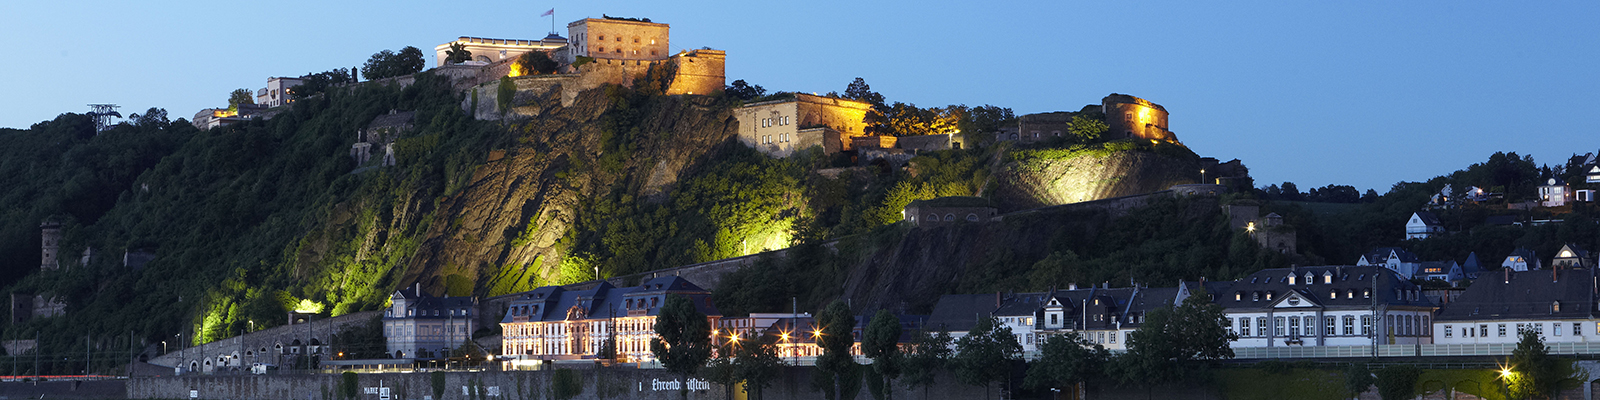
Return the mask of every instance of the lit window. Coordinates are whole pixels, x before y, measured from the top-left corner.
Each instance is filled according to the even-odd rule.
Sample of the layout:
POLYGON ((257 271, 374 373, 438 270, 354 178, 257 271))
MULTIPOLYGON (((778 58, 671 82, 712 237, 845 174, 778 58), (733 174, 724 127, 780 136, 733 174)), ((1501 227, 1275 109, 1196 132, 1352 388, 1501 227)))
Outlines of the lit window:
POLYGON ((1128 112, 1126 113, 1125 114, 1125 120, 1130 122, 1133 121, 1133 113, 1129 112, 1128 112))

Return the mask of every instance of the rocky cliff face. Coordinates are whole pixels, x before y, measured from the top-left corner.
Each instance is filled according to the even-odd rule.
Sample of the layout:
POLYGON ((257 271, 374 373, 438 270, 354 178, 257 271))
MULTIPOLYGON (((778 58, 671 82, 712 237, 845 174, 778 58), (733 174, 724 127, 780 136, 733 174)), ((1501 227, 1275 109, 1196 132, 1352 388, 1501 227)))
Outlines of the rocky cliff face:
POLYGON ((518 109, 537 108, 538 118, 512 123, 518 144, 491 152, 488 162, 476 168, 464 188, 440 202, 435 222, 426 233, 399 282, 422 281, 426 289, 440 294, 452 274, 476 283, 476 293, 485 294, 508 278, 529 281, 531 276, 550 277, 562 254, 563 240, 584 199, 620 190, 640 198, 657 198, 671 188, 697 159, 735 134, 735 122, 726 108, 715 107, 712 99, 699 97, 654 97, 646 104, 633 105, 638 115, 640 136, 624 147, 631 152, 616 171, 601 165, 606 114, 626 102, 604 89, 583 92, 570 106, 562 107, 556 89, 515 105, 518 109))

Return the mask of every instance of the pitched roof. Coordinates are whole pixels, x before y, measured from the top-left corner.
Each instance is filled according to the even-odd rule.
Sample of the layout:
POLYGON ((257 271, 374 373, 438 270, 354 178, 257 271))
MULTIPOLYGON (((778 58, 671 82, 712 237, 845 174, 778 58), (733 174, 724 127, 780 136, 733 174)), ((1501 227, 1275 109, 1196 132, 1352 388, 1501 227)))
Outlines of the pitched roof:
POLYGON ((1483 270, 1482 264, 1478 259, 1475 252, 1471 252, 1465 262, 1461 265, 1464 274, 1466 274, 1468 278, 1475 278, 1478 273, 1483 270))
POLYGON ((1440 321, 1494 319, 1585 319, 1597 317, 1595 309, 1594 269, 1567 269, 1563 270, 1543 270, 1519 272, 1506 270, 1496 274, 1485 274, 1442 310, 1435 319, 1440 321))
POLYGON ((1440 225, 1440 221, 1436 215, 1430 211, 1418 211, 1414 214, 1425 224, 1431 226, 1440 225))
POLYGON ((1223 293, 1217 293, 1216 302, 1229 310, 1267 309, 1282 299, 1283 295, 1294 292, 1313 298, 1323 306, 1332 309, 1367 309, 1373 307, 1373 298, 1365 298, 1366 291, 1373 289, 1373 279, 1377 279, 1377 290, 1372 293, 1378 303, 1393 306, 1407 306, 1430 307, 1435 305, 1423 296, 1416 296, 1414 301, 1407 296, 1397 296, 1396 290, 1407 292, 1421 290, 1418 286, 1402 278, 1395 272, 1385 267, 1375 266, 1323 266, 1265 269, 1236 281, 1223 293), (1300 278, 1294 285, 1289 284, 1288 278, 1291 273, 1300 278), (1309 284, 1303 281, 1304 275, 1309 272, 1314 277, 1309 284), (1332 283, 1324 283, 1325 274, 1332 274, 1332 283), (1266 298, 1267 293, 1277 295, 1270 302, 1266 298), (1263 293, 1261 300, 1255 300, 1255 293, 1263 293), (1339 295, 1334 298, 1329 297, 1334 291, 1339 295))
POLYGON ((968 331, 977 324, 978 319, 990 316, 1001 306, 998 294, 954 294, 941 296, 935 305, 929 317, 927 326, 935 330, 943 329, 949 331, 968 331))

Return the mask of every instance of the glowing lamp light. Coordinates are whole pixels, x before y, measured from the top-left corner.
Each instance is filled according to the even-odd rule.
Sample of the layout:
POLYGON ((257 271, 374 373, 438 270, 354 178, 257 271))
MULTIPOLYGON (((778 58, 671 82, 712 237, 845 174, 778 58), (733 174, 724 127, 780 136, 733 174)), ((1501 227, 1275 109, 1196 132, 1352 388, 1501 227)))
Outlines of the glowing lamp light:
POLYGON ((1513 373, 1509 368, 1505 368, 1499 371, 1502 377, 1510 377, 1513 373))

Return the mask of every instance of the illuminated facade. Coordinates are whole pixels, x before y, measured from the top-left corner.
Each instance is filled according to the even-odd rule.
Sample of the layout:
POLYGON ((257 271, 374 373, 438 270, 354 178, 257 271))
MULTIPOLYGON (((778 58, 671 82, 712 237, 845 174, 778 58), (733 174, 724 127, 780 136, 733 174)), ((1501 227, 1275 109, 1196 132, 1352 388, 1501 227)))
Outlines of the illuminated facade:
POLYGON ((394 359, 407 359, 424 360, 449 357, 451 351, 461 346, 478 327, 475 321, 477 302, 475 297, 434 297, 420 291, 420 284, 411 288, 395 292, 391 297, 392 306, 384 311, 383 323, 388 352, 394 359))
POLYGON ((734 110, 734 116, 739 121, 738 136, 740 143, 774 157, 788 157, 796 151, 819 145, 827 154, 852 149, 851 138, 864 135, 865 124, 861 121, 872 106, 868 103, 836 98, 795 93, 792 98, 753 103, 734 110))
POLYGON ((589 290, 567 290, 559 286, 549 286, 523 293, 510 303, 501 324, 503 333, 502 354, 515 359, 511 363, 513 367, 530 361, 595 358, 608 340, 615 338, 618 358, 625 362, 653 361, 654 357, 650 351, 650 343, 657 338, 654 329, 655 319, 670 294, 688 297, 699 311, 707 315, 709 324, 715 327, 721 315, 711 303, 709 292, 678 276, 668 276, 648 280, 639 286, 618 288, 604 282, 589 290))
POLYGON ((1224 307, 1230 330, 1240 335, 1231 347, 1342 346, 1382 344, 1430 344, 1432 340, 1431 318, 1437 307, 1422 294, 1421 288, 1383 265, 1366 266, 1327 266, 1265 269, 1214 291, 1214 301, 1224 307))
POLYGON ((1106 135, 1111 138, 1134 138, 1167 141, 1176 141, 1176 135, 1168 129, 1168 112, 1160 105, 1134 96, 1114 93, 1102 99, 1102 110, 1105 115, 1105 121, 1109 127, 1106 135))
POLYGON ((570 49, 565 53, 566 59, 561 61, 565 64, 571 64, 580 56, 602 59, 637 61, 664 60, 671 56, 669 42, 669 24, 651 22, 647 19, 638 19, 607 17, 601 19, 587 18, 569 23, 568 28, 570 49))
POLYGON ((552 33, 545 38, 537 40, 504 39, 469 37, 463 36, 454 41, 435 46, 436 56, 436 67, 446 65, 449 56, 447 52, 451 50, 451 44, 462 44, 465 50, 471 53, 471 61, 490 63, 516 58, 530 51, 538 51, 553 52, 568 44, 568 39, 552 33))

